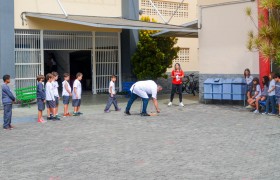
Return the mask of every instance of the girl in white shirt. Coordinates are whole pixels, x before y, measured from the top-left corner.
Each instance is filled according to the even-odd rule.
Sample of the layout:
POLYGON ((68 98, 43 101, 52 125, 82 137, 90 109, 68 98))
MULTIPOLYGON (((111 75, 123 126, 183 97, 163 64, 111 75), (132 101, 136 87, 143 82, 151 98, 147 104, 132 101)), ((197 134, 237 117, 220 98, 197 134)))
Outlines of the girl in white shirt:
POLYGON ((252 92, 252 87, 253 75, 252 77, 250 71, 247 67, 244 71, 244 76, 247 86, 247 92, 246 90, 247 99, 249 99, 253 96, 251 94, 252 92))
POLYGON ((261 88, 259 82, 259 80, 256 76, 253 80, 252 93, 252 97, 247 100, 248 104, 252 106, 253 107, 257 106, 255 105, 256 99, 258 99, 261 95, 261 88))

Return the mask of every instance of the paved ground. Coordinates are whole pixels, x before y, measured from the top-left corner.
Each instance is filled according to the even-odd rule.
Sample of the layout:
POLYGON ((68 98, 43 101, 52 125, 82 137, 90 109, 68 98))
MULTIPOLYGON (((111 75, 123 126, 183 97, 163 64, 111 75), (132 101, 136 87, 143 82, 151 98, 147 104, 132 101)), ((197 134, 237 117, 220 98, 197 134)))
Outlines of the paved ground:
MULTIPOLYGON (((206 105, 197 103, 191 96, 186 97, 187 106, 183 108, 176 106, 168 108, 166 97, 161 97, 160 103, 162 111, 159 116, 151 117, 139 117, 139 101, 134 105, 132 110, 133 116, 126 116, 121 112, 112 112, 106 115, 102 111, 104 107, 102 99, 90 96, 85 98, 87 104, 83 106, 84 115, 78 118, 73 117, 65 119, 59 122, 50 122, 43 124, 35 123, 36 107, 29 108, 14 109, 14 113, 16 129, 9 131, 0 130, 0 154, 1 158, 0 175, 1 179, 55 180, 74 179, 106 179, 143 179, 147 180, 152 179, 192 179, 198 180, 211 179, 232 179, 251 180, 255 179, 280 180, 280 118, 251 114, 239 106, 206 105), (94 105, 88 105, 95 101, 94 105)), ((125 106, 126 99, 121 99, 121 107, 125 106)))

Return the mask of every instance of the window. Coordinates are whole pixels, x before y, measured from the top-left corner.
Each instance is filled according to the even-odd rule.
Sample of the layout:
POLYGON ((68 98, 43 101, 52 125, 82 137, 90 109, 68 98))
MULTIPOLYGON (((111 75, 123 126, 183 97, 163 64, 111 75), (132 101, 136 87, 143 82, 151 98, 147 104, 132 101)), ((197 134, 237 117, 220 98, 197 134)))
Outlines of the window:
MULTIPOLYGON (((188 4, 186 3, 181 4, 181 6, 180 5, 180 3, 175 2, 157 1, 153 1, 154 5, 158 8, 159 12, 164 16, 171 17, 178 7, 180 7, 176 13, 174 16, 174 17, 181 18, 188 18, 188 4)), ((141 3, 141 8, 143 12, 144 15, 158 15, 156 10, 155 9, 148 0, 142 0, 141 3)))
POLYGON ((176 59, 174 59, 173 63, 185 63, 189 62, 189 48, 181 48, 179 52, 178 53, 178 58, 176 59))

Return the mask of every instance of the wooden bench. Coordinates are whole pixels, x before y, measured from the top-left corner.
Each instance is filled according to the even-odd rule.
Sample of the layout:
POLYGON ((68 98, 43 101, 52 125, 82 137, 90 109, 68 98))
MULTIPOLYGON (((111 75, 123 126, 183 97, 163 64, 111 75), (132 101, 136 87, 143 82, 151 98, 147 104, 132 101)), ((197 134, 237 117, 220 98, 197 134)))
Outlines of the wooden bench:
POLYGON ((25 105, 25 104, 29 106, 27 107, 30 107, 30 103, 37 98, 37 87, 35 86, 30 86, 28 87, 15 89, 16 97, 17 100, 21 102, 21 106, 25 105))

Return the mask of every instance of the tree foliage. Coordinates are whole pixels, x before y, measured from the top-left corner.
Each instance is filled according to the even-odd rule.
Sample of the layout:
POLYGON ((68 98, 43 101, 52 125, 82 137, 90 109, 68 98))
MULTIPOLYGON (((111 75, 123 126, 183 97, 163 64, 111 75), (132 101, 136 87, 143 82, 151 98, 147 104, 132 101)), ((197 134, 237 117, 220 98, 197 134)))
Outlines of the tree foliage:
MULTIPOLYGON (((169 37, 152 37, 151 35, 158 32, 153 30, 140 30, 139 35, 139 43, 138 41, 137 49, 132 58, 133 72, 136 76, 138 80, 152 79, 156 79, 162 77, 167 78, 166 70, 172 66, 172 61, 178 57, 177 54, 180 49, 179 47, 174 47, 178 40, 177 38, 169 37)), ((155 22, 155 20, 148 17, 142 17, 141 20, 148 22, 155 22)))
MULTIPOLYGON (((259 33, 255 35, 252 30, 248 33, 248 37, 247 48, 252 51, 256 49, 259 50, 264 57, 273 61, 278 64, 280 64, 280 0, 260 0, 260 4, 262 8, 267 9, 268 9, 269 13, 269 17, 268 22, 266 19, 263 15, 258 18, 262 22, 263 26, 259 28, 258 32, 259 33)), ((246 12, 246 13, 252 20, 253 21, 251 9, 247 7, 246 12)))

